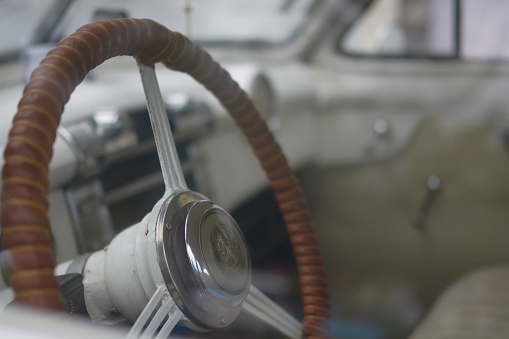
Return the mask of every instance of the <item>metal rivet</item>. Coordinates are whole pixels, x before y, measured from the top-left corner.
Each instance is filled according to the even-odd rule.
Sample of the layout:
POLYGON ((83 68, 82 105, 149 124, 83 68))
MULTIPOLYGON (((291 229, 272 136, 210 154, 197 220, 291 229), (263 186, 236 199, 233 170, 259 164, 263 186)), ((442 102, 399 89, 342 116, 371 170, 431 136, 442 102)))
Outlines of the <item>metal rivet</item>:
POLYGON ((171 224, 170 223, 166 223, 165 226, 165 227, 167 230, 171 230, 171 224))
POLYGON ((222 319, 221 317, 220 322, 223 327, 226 323, 225 319, 223 318, 222 319))

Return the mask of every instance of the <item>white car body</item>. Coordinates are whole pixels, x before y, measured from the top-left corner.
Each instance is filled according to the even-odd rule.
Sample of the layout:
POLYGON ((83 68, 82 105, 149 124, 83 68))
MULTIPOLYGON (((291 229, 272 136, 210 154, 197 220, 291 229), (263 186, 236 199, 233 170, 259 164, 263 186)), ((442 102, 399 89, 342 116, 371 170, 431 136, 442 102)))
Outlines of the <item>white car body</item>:
MULTIPOLYGON (((303 28, 287 43, 264 48, 227 48, 211 45, 210 51, 260 106, 267 105, 268 122, 294 168, 300 171, 303 187, 315 216, 318 235, 321 241, 336 314, 343 314, 334 298, 341 299, 345 292, 340 285, 345 279, 359 285, 348 291, 359 298, 374 285, 379 289, 366 307, 376 309, 385 292, 391 295, 393 285, 411 289, 413 295, 407 299, 415 313, 408 321, 412 327, 420 319, 433 291, 471 270, 488 265, 507 263, 509 235, 509 179, 506 131, 509 127, 509 65, 507 61, 479 60, 487 57, 471 46, 466 57, 403 57, 405 35, 392 23, 401 21, 399 1, 374 1, 356 23, 362 27, 350 40, 343 37, 346 25, 364 8, 354 2, 321 0, 303 28), (440 192, 423 212, 426 220, 421 229, 412 224, 427 196, 426 180, 432 176, 440 177, 440 192), (375 40, 373 31, 380 27, 394 29, 389 40, 375 40), (418 304, 416 295, 425 295, 424 302, 418 304), (388 288, 381 277, 390 277, 388 288)), ((212 128, 184 131, 183 140, 191 140, 194 157, 189 165, 198 168, 204 194, 227 209, 235 208, 266 187, 266 181, 248 145, 218 102, 189 76, 156 67, 163 98, 179 96, 204 104, 211 112, 212 128)), ((112 106, 121 113, 145 109, 145 99, 134 60, 123 56, 99 67, 79 86, 66 106, 62 122, 64 128, 89 118, 96 112, 112 106)), ((79 217, 71 206, 80 192, 68 191, 78 183, 93 186, 94 176, 83 176, 80 156, 63 131, 57 138, 51 168, 50 217, 55 238, 58 263, 78 256, 86 247, 75 235, 80 232, 79 217)), ((5 86, 18 78, 22 68, 17 64, 2 71, 0 98, 0 141, 6 139, 24 85, 5 86)), ((88 20, 96 7, 105 2, 76 1, 63 22, 65 36, 88 20)), ((123 191, 107 192, 101 189, 95 199, 107 210, 109 201, 119 201, 123 191)), ((127 135, 116 143, 111 154, 124 159, 133 140, 127 135)), ((141 2, 112 2, 119 8, 141 9, 141 2)), ((115 234, 112 230, 98 235, 100 247, 115 234)), ((183 14, 173 14, 182 30, 186 28, 183 14)), ((150 185, 162 185, 162 178, 151 176, 150 185)), ((208 6, 200 1, 191 1, 193 7, 208 6)), ((295 11, 308 2, 296 0, 295 11)), ((259 34, 269 34, 271 25, 259 34)), ((7 287, 0 279, 0 290, 7 287)), ((238 34, 251 34, 240 29, 238 34)), ((239 9, 227 7, 233 13, 239 9)))

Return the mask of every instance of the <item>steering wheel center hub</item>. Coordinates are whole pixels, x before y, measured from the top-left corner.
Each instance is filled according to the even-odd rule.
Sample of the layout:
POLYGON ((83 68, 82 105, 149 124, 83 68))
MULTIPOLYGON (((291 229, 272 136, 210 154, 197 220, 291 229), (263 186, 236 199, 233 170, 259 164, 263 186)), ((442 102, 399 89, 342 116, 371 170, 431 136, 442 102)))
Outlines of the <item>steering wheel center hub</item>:
POLYGON ((157 223, 156 234, 158 250, 158 258, 163 277, 170 293, 181 310, 192 323, 201 330, 210 330, 227 326, 236 319, 242 307, 242 303, 249 292, 251 281, 251 264, 246 242, 236 222, 225 210, 196 193, 184 192, 168 199, 163 205, 157 223))

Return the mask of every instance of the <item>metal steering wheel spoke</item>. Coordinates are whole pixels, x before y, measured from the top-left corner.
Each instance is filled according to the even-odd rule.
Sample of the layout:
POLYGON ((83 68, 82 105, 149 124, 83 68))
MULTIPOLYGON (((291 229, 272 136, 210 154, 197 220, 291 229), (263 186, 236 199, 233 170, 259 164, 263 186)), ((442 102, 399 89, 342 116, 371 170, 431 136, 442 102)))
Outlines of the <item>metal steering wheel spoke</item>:
POLYGON ((254 286, 251 285, 249 293, 243 304, 243 309, 250 314, 291 338, 299 339, 302 335, 302 324, 254 286))
POLYGON ((126 339, 138 339, 167 338, 175 326, 183 317, 177 306, 164 286, 160 286, 153 295, 131 329, 126 339), (156 331, 161 327, 159 333, 156 331))
POLYGON ((165 196, 169 196, 181 191, 186 191, 187 187, 181 167, 172 133, 156 76, 154 67, 139 64, 138 66, 147 102, 148 110, 152 127, 165 185, 165 196))

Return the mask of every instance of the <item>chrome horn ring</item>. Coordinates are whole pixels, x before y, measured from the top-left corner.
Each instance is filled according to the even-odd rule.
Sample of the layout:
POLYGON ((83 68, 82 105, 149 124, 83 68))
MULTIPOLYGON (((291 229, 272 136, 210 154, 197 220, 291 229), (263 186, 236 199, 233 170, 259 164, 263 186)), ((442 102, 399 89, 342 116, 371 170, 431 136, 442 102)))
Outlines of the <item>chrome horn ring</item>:
POLYGON ((164 203, 157 220, 156 237, 158 259, 164 281, 174 301, 189 321, 199 330, 205 331, 222 328, 231 324, 242 310, 242 304, 248 295, 251 283, 251 262, 246 242, 238 225, 226 211, 199 194, 187 191, 171 197, 164 203))

